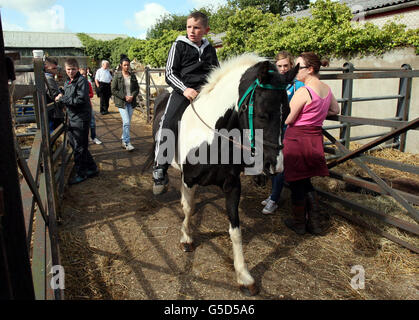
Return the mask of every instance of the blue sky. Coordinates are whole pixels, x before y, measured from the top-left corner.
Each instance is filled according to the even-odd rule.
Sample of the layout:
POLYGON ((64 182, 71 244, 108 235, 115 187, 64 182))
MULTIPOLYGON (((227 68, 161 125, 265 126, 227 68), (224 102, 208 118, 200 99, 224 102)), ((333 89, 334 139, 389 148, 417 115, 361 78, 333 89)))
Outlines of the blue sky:
POLYGON ((194 8, 210 5, 216 6, 226 2, 225 0, 185 0, 181 1, 159 0, 142 1, 136 0, 109 1, 87 0, 0 0, 0 8, 3 30, 26 31, 71 32, 99 33, 124 34, 138 38, 144 38, 147 30, 163 13, 185 14, 194 8))

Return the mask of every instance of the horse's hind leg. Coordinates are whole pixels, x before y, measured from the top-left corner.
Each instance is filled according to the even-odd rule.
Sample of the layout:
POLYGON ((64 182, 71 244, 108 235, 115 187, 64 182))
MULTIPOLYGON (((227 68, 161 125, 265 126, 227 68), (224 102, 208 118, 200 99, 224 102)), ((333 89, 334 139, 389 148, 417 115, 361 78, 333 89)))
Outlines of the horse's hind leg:
POLYGON ((253 278, 250 274, 244 259, 242 241, 242 236, 240 226, 238 211, 241 189, 239 178, 235 178, 234 181, 229 182, 227 186, 225 183, 223 189, 224 189, 226 200, 226 206, 230 222, 229 234, 232 242, 234 259, 234 265, 238 283, 242 292, 247 295, 252 296, 258 294, 258 289, 253 278))
POLYGON ((182 246, 183 251, 188 252, 193 251, 193 246, 192 233, 190 227, 190 219, 194 211, 194 207, 195 203, 194 200, 195 188, 197 187, 188 188, 182 180, 181 195, 181 202, 183 210, 185 217, 182 226, 181 230, 182 232, 182 236, 180 241, 182 246))

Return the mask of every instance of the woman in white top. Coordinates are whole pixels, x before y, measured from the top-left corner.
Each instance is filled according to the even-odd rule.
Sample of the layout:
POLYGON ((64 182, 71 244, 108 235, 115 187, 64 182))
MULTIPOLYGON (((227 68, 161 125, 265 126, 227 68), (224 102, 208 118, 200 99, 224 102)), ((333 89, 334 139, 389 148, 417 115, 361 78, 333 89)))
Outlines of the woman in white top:
POLYGON ((130 128, 131 120, 134 108, 138 105, 136 99, 139 92, 139 87, 136 75, 130 72, 130 60, 125 56, 123 56, 120 63, 121 71, 117 72, 112 82, 111 89, 115 104, 118 108, 123 122, 122 139, 122 147, 129 151, 135 150, 130 141, 130 128))

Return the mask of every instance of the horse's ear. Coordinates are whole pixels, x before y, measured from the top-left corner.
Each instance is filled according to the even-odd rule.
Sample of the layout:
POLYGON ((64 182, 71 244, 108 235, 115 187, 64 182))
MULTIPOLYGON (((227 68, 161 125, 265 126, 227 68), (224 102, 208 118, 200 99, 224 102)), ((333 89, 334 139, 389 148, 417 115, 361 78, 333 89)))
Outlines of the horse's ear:
POLYGON ((257 74, 257 77, 260 83, 269 83, 270 77, 269 73, 270 67, 270 63, 269 61, 265 61, 261 63, 261 64, 257 74))
POLYGON ((291 69, 287 72, 285 74, 287 83, 291 83, 293 81, 297 74, 299 70, 299 62, 295 67, 291 69))

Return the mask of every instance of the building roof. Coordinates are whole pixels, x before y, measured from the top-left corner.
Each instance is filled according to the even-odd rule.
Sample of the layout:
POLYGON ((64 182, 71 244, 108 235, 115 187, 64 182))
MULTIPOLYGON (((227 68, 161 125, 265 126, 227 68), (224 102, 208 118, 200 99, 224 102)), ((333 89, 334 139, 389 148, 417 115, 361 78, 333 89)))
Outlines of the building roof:
MULTIPOLYGON (((37 32, 15 31, 3 31, 4 45, 7 48, 82 48, 83 46, 76 33, 69 33, 37 32)), ((119 34, 87 34, 97 40, 112 40, 119 37, 123 38, 127 38, 127 35, 119 34)))
POLYGON ((349 8, 354 8, 352 13, 356 13, 360 10, 353 7, 358 6, 362 6, 365 11, 391 6, 392 6, 403 3, 412 2, 417 2, 419 1, 411 0, 391 0, 393 1, 385 0, 342 0, 339 2, 343 2, 347 4, 349 8))
MULTIPOLYGON (((361 11, 367 12, 376 9, 393 6, 397 5, 411 2, 414 4, 419 5, 419 0, 340 0, 341 3, 346 3, 348 7, 352 9, 352 13, 357 13, 361 11)), ((311 16, 311 9, 307 9, 305 10, 299 11, 285 16, 287 17, 289 16, 293 17, 298 18, 309 16, 311 16)))

